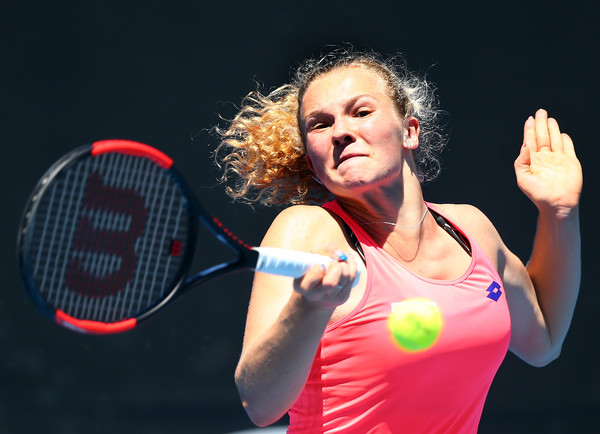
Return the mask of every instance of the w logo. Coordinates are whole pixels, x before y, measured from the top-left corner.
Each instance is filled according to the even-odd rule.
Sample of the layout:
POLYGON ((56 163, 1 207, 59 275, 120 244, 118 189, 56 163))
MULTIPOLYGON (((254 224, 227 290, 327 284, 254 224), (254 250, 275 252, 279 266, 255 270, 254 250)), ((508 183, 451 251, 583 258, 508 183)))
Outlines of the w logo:
POLYGON ((82 206, 83 212, 78 222, 72 248, 75 254, 69 264, 66 279, 66 285, 73 290, 90 297, 108 296, 121 290, 133 276, 136 263, 135 242, 141 236, 146 218, 146 211, 142 196, 132 190, 108 186, 103 184, 101 176, 97 173, 91 173, 86 189, 82 206), (96 226, 93 221, 93 215, 101 216, 97 220, 103 222, 103 227, 96 226), (84 266, 87 257, 89 265, 84 266))

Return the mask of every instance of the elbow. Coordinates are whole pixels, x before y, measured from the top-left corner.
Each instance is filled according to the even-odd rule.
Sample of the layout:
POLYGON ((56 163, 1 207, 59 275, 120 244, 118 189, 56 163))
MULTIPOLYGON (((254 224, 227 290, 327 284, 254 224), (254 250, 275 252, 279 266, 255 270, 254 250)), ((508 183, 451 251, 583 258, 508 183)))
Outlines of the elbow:
POLYGON ((257 411, 249 406, 248 407, 243 400, 243 404, 247 414, 252 423, 258 427, 264 428, 276 422, 280 418, 272 418, 268 415, 257 411))
POLYGON ((245 380, 238 369, 235 376, 235 382, 243 407, 252 423, 259 427, 265 427, 274 423, 277 422, 282 415, 275 415, 271 406, 263 402, 264 394, 259 390, 254 389, 248 386, 245 380))
POLYGON ((259 427, 265 427, 275 422, 277 419, 272 418, 267 412, 263 411, 262 406, 258 405, 254 399, 248 398, 247 394, 243 392, 242 388, 238 384, 238 390, 241 399, 242 405, 248 417, 253 424, 259 427))
POLYGON ((544 367, 548 365, 554 361, 559 357, 561 352, 559 347, 559 349, 544 355, 543 357, 539 357, 529 362, 529 364, 535 367, 544 367))
POLYGON ((511 351, 526 363, 534 367, 545 367, 557 359, 561 354, 564 339, 564 335, 555 336, 547 331, 543 333, 530 333, 524 336, 515 333, 512 336, 510 347, 511 351))
POLYGON ((519 355, 525 362, 534 367, 540 368, 548 365, 557 359, 558 359, 561 353, 561 346, 557 346, 546 351, 533 354, 523 355, 519 355))
POLYGON ((242 404, 249 418, 253 424, 259 427, 265 427, 270 425, 276 422, 280 419, 281 415, 276 416, 268 409, 264 410, 263 406, 257 404, 251 400, 247 399, 241 394, 242 404))
POLYGON ((528 364, 534 367, 544 367, 556 360, 560 356, 562 348, 562 340, 556 340, 553 342, 548 336, 543 339, 537 339, 515 340, 512 342, 510 348, 513 353, 528 364))

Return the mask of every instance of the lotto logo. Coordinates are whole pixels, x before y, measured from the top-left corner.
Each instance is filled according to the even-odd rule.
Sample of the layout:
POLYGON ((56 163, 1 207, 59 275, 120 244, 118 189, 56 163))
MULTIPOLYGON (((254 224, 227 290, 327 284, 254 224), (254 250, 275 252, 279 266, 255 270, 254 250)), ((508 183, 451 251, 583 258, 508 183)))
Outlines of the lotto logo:
POLYGON ((487 298, 489 298, 495 301, 498 301, 502 294, 501 287, 497 282, 493 281, 486 291, 488 292, 487 298))

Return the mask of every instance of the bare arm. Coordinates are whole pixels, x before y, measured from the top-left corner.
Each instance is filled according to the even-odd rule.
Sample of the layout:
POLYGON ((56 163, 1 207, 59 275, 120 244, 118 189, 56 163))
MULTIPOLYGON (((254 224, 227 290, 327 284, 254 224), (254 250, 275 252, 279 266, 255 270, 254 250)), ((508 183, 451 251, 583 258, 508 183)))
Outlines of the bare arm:
MULTIPOLYGON (((326 271, 318 266, 312 268, 303 278, 294 280, 288 278, 256 273, 248 314, 242 354, 236 372, 236 383, 244 406, 249 416, 257 425, 264 426, 277 421, 293 404, 301 392, 308 376, 322 335, 336 307, 347 301, 356 270, 356 264, 353 260, 332 263, 326 271)), ((316 251, 335 257, 334 250, 346 247, 342 236, 336 222, 322 209, 313 207, 295 207, 284 212, 276 219, 263 240, 263 245, 275 246, 307 251, 316 251), (329 246, 325 252, 321 249, 324 242, 329 246)))
POLYGON ((569 136, 561 133, 556 120, 547 117, 545 110, 538 110, 535 118, 529 118, 525 124, 524 133, 524 145, 515 163, 518 186, 529 197, 539 210, 538 224, 531 258, 525 269, 511 253, 506 253, 505 283, 513 321, 513 336, 510 348, 523 359, 536 366, 546 365, 558 356, 570 325, 578 295, 581 273, 581 245, 578 206, 582 185, 581 167, 575 155, 573 143, 569 136))

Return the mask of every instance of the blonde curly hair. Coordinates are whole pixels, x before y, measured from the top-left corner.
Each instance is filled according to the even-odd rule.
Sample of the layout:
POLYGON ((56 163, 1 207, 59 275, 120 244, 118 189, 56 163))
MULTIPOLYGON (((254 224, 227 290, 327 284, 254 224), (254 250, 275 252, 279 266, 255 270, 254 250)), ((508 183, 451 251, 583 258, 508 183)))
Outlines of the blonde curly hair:
POLYGON ((266 205, 321 203, 333 197, 328 190, 316 181, 306 162, 305 134, 298 119, 303 96, 310 84, 316 79, 336 69, 351 66, 361 66, 376 73, 385 80, 389 88, 391 98, 395 101, 398 112, 402 117, 413 116, 419 120, 421 128, 419 146, 413 152, 420 180, 424 182, 433 180, 440 173, 439 153, 445 144, 445 138, 440 131, 439 120, 440 113, 432 84, 408 71, 402 59, 397 56, 386 59, 374 52, 361 52, 345 49, 336 49, 321 57, 304 61, 297 69, 291 84, 283 85, 264 95, 257 89, 246 96, 242 101, 242 107, 226 129, 217 128, 221 141, 215 152, 215 158, 218 165, 224 169, 221 180, 227 184, 226 191, 233 199, 252 204, 257 202, 266 205))

